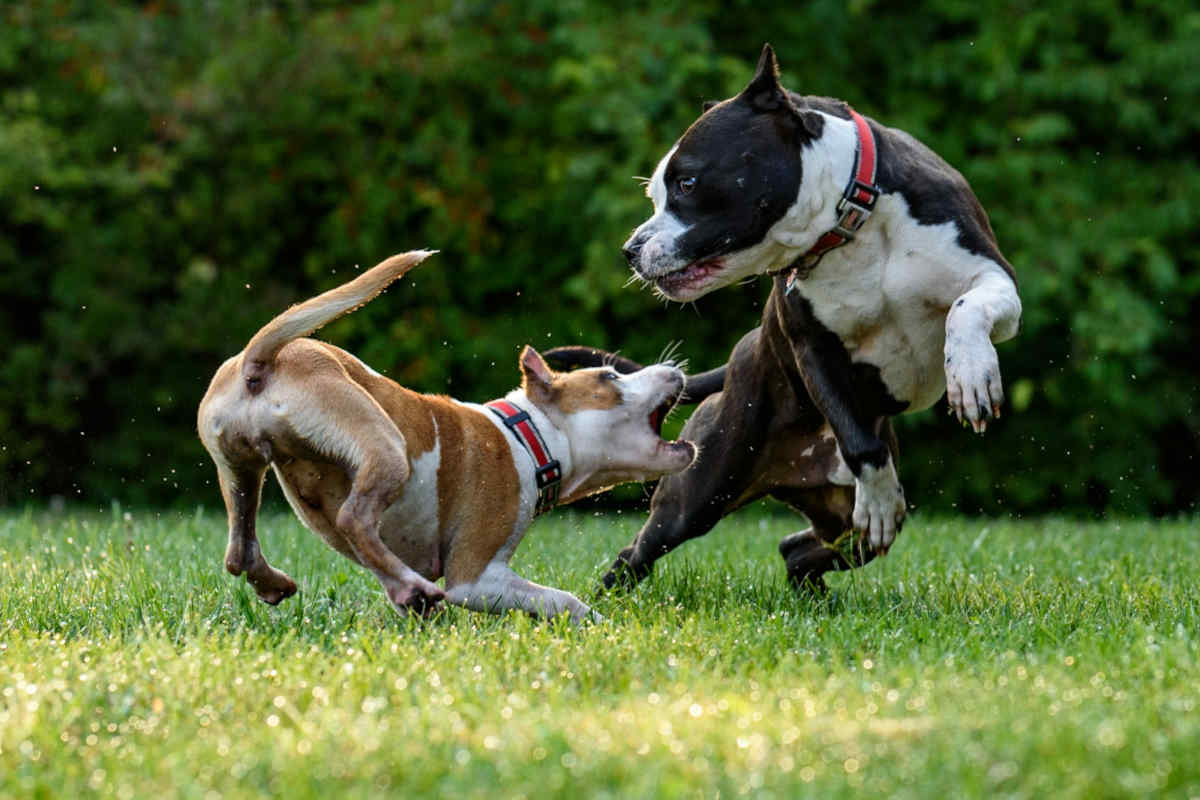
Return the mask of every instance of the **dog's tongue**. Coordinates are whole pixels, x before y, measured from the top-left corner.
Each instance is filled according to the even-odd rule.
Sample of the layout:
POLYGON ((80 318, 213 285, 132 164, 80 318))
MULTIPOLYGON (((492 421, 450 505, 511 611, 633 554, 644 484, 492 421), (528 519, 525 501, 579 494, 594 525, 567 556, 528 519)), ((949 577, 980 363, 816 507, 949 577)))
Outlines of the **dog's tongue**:
POLYGON ((657 433, 661 434, 661 426, 663 419, 663 415, 660 409, 656 408, 649 416, 649 423, 652 429, 657 433))

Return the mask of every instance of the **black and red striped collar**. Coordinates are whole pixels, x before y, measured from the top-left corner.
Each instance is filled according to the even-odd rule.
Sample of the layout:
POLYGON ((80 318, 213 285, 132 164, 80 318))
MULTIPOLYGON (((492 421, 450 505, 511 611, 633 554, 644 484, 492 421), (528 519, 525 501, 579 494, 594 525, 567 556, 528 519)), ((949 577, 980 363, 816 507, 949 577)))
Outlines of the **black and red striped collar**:
POLYGON ((561 465, 558 460, 551 457, 549 449, 528 412, 505 399, 489 401, 485 406, 504 422, 507 428, 513 433, 533 459, 535 466, 535 475, 538 494, 535 515, 543 513, 557 505, 562 477, 561 465))
POLYGON ((871 216, 880 193, 876 183, 877 161, 876 142, 867 121, 856 110, 848 109, 856 131, 855 164, 849 181, 836 207, 838 218, 836 225, 822 235, 810 249, 783 271, 786 275, 786 289, 789 293, 794 288, 795 282, 814 268, 824 254, 851 241, 866 220, 871 216))

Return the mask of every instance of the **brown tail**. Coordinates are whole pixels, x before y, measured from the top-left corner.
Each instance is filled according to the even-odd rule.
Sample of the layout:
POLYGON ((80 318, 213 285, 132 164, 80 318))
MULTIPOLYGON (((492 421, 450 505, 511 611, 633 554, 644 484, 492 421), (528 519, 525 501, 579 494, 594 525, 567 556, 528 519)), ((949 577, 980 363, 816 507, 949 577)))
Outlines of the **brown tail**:
POLYGON ((360 307, 373 299, 389 285, 436 251, 419 250, 392 256, 351 281, 290 308, 275 318, 257 332, 246 347, 242 362, 242 373, 248 387, 253 393, 261 389, 262 379, 270 369, 280 349, 290 341, 306 336, 335 319, 360 307))

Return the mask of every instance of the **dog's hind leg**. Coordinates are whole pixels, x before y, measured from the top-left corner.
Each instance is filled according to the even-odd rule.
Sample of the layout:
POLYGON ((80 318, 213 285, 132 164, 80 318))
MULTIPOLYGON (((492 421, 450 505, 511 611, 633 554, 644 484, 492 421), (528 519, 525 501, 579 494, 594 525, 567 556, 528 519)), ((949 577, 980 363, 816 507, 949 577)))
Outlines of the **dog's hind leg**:
POLYGON ((297 591, 296 585, 290 577, 271 566, 261 552, 256 534, 256 520, 267 462, 231 466, 218 462, 218 478, 228 514, 229 530, 225 564, 227 571, 236 576, 244 573, 260 598, 274 606, 297 591))
POLYGON ((424 614, 433 610, 444 597, 444 592, 407 565, 384 544, 378 533, 382 514, 400 495, 410 470, 402 449, 398 454, 375 451, 367 453, 355 473, 350 493, 339 510, 336 521, 338 533, 342 535, 358 562, 372 571, 383 586, 390 601, 399 608, 424 614))
MULTIPOLYGON (((809 528, 785 536, 779 543, 779 552, 785 561, 789 581, 796 587, 821 593, 826 590, 823 573, 857 568, 869 563, 879 553, 867 542, 867 537, 853 533, 854 486, 836 484, 834 474, 846 471, 845 467, 828 460, 825 464, 809 465, 810 474, 825 472, 830 475, 830 482, 824 486, 798 487, 777 487, 770 494, 806 515, 812 524, 809 528)), ((898 440, 888 420, 881 429, 880 434, 894 461, 898 459, 898 440)), ((825 457, 840 459, 836 452, 825 457)))
POLYGON ((383 543, 379 530, 383 512, 399 498, 411 473, 405 437, 376 400, 337 365, 318 357, 309 365, 310 371, 292 377, 303 383, 287 393, 293 398, 289 406, 288 423, 294 432, 303 432, 304 440, 344 466, 350 478, 349 492, 338 508, 332 533, 341 539, 338 548, 376 575, 391 602, 400 608, 424 613, 432 610, 445 595, 441 589, 411 568, 383 543))
POLYGON ((797 588, 822 593, 827 589, 823 576, 826 572, 857 568, 873 560, 877 554, 862 536, 856 536, 852 530, 852 517, 854 494, 852 487, 829 486, 804 492, 802 497, 775 495, 804 513, 812 523, 811 527, 784 537, 779 544, 779 552, 785 561, 789 581, 797 588))

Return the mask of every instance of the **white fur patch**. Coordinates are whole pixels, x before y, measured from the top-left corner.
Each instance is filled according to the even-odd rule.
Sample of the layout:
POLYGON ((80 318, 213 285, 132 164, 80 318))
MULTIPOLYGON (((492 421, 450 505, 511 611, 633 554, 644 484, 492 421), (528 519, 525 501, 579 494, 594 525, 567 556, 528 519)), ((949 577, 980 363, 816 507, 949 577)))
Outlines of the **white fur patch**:
POLYGON ((576 597, 565 591, 540 585, 527 580, 516 574, 504 561, 497 559, 490 563, 474 582, 453 587, 447 595, 447 601, 475 610, 496 613, 508 610, 518 610, 545 618, 551 618, 565 612, 569 614, 572 621, 577 624, 586 621, 598 621, 602 618, 576 597))
POLYGON ((865 463, 862 467, 861 473, 855 483, 855 505, 852 518, 855 529, 862 532, 872 547, 876 550, 889 548, 897 534, 899 524, 903 521, 906 513, 905 498, 893 463, 890 458, 881 469, 865 463))
POLYGON ((437 553, 439 539, 439 496, 438 473, 441 457, 441 443, 437 436, 436 418, 434 447, 412 459, 410 476, 398 498, 381 515, 379 534, 382 541, 406 563, 417 565, 427 561, 430 553, 437 553))
MULTIPOLYGON (((827 475, 827 479, 830 484, 842 486, 854 486, 857 480, 842 455, 840 447, 835 447, 835 456, 836 460, 834 466, 827 475)), ((836 437, 830 426, 826 423, 822 436, 826 441, 830 441, 836 445, 836 437)))

